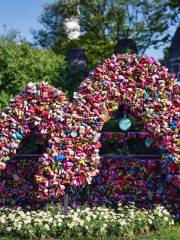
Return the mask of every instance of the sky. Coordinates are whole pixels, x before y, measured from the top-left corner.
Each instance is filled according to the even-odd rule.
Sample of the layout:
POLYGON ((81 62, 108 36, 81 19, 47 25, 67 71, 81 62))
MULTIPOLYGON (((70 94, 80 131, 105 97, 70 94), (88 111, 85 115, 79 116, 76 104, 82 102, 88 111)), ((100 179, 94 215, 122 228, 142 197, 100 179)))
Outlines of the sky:
MULTIPOLYGON (((30 30, 32 29, 36 29, 37 30, 41 28, 41 24, 38 22, 38 18, 41 14, 43 9, 43 5, 46 4, 54 2, 54 0, 0 0, 0 33, 3 33, 3 25, 6 25, 8 29, 12 28, 20 32, 22 36, 26 38, 27 40, 31 42, 32 40, 32 35, 30 30)), ((156 50, 152 48, 151 48, 146 51, 146 55, 152 56, 158 59, 162 58, 163 55, 162 48, 156 50)), ((170 31, 171 35, 173 35, 175 31, 175 28, 172 28, 168 31, 170 31)))

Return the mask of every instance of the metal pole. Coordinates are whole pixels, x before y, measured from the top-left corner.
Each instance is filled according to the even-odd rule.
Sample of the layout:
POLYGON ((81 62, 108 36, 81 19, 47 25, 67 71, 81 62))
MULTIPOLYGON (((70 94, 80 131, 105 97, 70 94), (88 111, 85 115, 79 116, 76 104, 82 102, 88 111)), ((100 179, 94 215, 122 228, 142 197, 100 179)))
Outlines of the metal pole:
POLYGON ((68 189, 66 186, 64 197, 64 215, 67 216, 68 214, 68 210, 69 198, 68 193, 68 189))

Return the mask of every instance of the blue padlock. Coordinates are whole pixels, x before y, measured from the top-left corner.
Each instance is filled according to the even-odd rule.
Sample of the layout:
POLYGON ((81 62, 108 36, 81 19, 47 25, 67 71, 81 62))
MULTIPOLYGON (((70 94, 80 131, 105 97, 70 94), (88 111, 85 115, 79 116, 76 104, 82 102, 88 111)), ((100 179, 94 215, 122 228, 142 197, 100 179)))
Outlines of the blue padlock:
POLYGON ((104 191, 105 189, 103 185, 98 185, 98 187, 100 191, 104 191))
POLYGON ((55 161, 59 162, 60 161, 64 160, 65 158, 65 156, 63 155, 56 155, 55 157, 55 161))
POLYGON ((172 179, 173 177, 173 175, 172 174, 168 174, 166 177, 166 178, 168 181, 172 179))
POLYGON ((144 94, 144 100, 147 100, 149 96, 146 91, 144 94))
POLYGON ((96 176, 96 180, 98 181, 101 180, 102 176, 98 176, 100 175, 96 176))
POLYGON ((100 124, 98 120, 96 120, 95 123, 96 126, 100 126, 98 125, 100 124))
POLYGON ((22 127, 19 131, 22 136, 24 133, 22 127))
POLYGON ((16 133, 14 133, 10 136, 14 139, 17 140, 17 138, 16 133))
POLYGON ((171 123, 169 124, 171 129, 174 130, 176 129, 176 126, 177 122, 175 121, 171 121, 173 122, 169 122, 171 123))
POLYGON ((145 146, 149 148, 153 143, 153 141, 151 139, 147 138, 146 140, 145 138, 144 144, 145 142, 145 146))
POLYGON ((22 139, 22 135, 17 132, 15 133, 17 138, 17 139, 21 140, 22 139))
POLYGON ((130 172, 133 176, 136 172, 136 168, 135 170, 134 168, 130 170, 130 172))
POLYGON ((171 155, 170 158, 170 159, 173 163, 176 159, 175 156, 171 155))

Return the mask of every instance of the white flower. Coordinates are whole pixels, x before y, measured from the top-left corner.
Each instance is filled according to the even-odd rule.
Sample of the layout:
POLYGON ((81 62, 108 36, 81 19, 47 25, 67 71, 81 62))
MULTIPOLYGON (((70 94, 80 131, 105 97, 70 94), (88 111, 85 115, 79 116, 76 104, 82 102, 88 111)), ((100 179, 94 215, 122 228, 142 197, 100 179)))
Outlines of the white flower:
POLYGON ((80 226, 84 226, 84 221, 82 220, 80 221, 79 222, 80 226))
POLYGON ((53 222, 53 218, 51 217, 47 220, 51 223, 53 222))
POLYGON ((148 219, 149 224, 152 224, 154 222, 150 219, 148 219))
POLYGON ((62 222, 59 222, 57 223, 58 227, 62 226, 62 222))
POLYGON ((29 232, 31 234, 33 234, 33 230, 30 229, 29 232))
POLYGON ((172 225, 174 225, 174 220, 173 220, 169 223, 172 225))
POLYGON ((106 215, 104 215, 104 219, 107 220, 108 218, 108 216, 106 215))
POLYGON ((134 212, 132 210, 130 213, 130 218, 134 218, 135 216, 134 212))
POLYGON ((168 217, 165 216, 164 219, 164 221, 168 221, 169 220, 168 217))
POLYGON ((15 215, 11 213, 10 213, 8 217, 10 218, 8 219, 14 220, 15 219, 15 215))
POLYGON ((88 222, 92 220, 91 219, 88 215, 86 218, 86 219, 88 222))
POLYGON ((67 225, 71 230, 74 226, 74 224, 72 223, 68 223, 67 225))
POLYGON ((24 221, 25 224, 27 224, 31 223, 31 217, 29 216, 28 215, 24 221))
POLYGON ((1 216, 0 221, 3 225, 6 221, 5 218, 2 218, 1 216))
POLYGON ((163 216, 162 212, 159 212, 156 214, 160 217, 162 217, 163 216))
POLYGON ((25 213, 23 211, 19 211, 18 214, 21 216, 25 216, 25 213))
POLYGON ((167 215, 169 215, 169 213, 165 208, 162 212, 167 215))
POLYGON ((103 228, 107 228, 107 224, 105 222, 103 225, 103 228))
POLYGON ((98 217, 94 214, 92 214, 92 218, 95 219, 98 217))
POLYGON ((117 222, 119 222, 121 226, 123 226, 127 225, 126 221, 121 219, 117 222))
POLYGON ((33 220, 38 223, 42 223, 43 221, 43 219, 41 218, 37 218, 33 220))
POLYGON ((17 225, 17 230, 20 230, 21 229, 21 225, 17 225))
POLYGON ((43 226, 48 230, 49 230, 49 226, 50 225, 46 224, 43 226))
POLYGON ((7 227, 6 229, 9 233, 10 231, 11 233, 12 229, 11 227, 7 227))

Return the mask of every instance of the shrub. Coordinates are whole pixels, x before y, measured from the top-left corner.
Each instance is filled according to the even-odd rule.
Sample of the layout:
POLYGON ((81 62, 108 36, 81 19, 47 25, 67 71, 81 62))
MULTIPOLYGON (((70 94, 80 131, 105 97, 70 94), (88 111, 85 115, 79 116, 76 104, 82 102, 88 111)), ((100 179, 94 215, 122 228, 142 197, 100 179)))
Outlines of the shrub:
POLYGON ((49 50, 35 49, 25 43, 18 45, 14 43, 0 43, 0 96, 1 94, 0 103, 0 109, 2 109, 8 102, 11 97, 14 96, 20 92, 28 82, 39 82, 44 81, 54 85, 63 89, 66 89, 68 68, 63 56, 57 55, 49 50))

